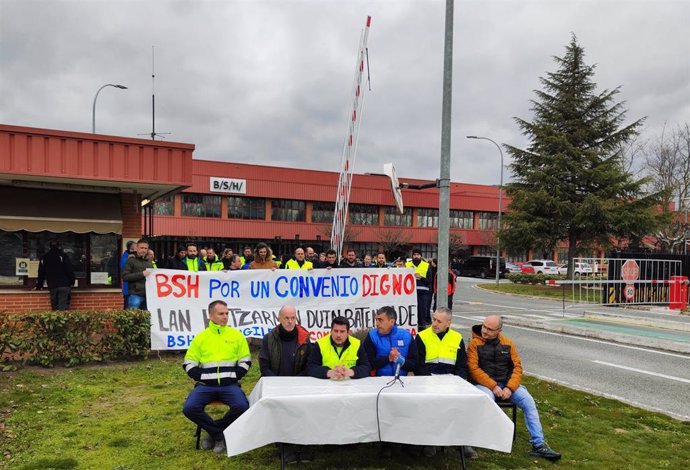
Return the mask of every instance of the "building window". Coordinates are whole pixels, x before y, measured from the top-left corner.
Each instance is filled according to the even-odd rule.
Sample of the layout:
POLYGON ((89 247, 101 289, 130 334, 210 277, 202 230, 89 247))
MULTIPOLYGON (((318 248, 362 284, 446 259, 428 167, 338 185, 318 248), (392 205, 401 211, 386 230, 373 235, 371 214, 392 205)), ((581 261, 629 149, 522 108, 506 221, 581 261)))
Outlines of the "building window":
POLYGON ((219 218, 221 214, 221 196, 182 193, 182 216, 203 217, 215 217, 219 218))
POLYGON ((350 204, 348 209, 350 224, 357 225, 379 225, 379 210, 378 206, 361 204, 350 204))
POLYGON ((233 197, 232 196, 227 198, 228 206, 227 213, 227 217, 231 219, 240 219, 265 220, 265 200, 261 198, 233 197))
POLYGON ((412 211, 410 207, 404 208, 404 213, 402 214, 399 213, 396 207, 385 206, 384 211, 384 226, 412 226, 412 211))
POLYGON ((89 233, 90 253, 90 283, 93 285, 98 284, 119 285, 118 280, 118 265, 120 260, 120 256, 118 248, 118 236, 115 234, 99 234, 89 233), (104 274, 95 277, 93 273, 107 273, 107 277, 103 279, 104 274))
POLYGON ((23 251, 23 238, 21 232, 7 232, 0 230, 0 243, 2 246, 2 250, 0 250, 0 286, 14 286, 23 284, 23 277, 16 275, 16 262, 15 258, 21 257, 25 257, 23 251))
POLYGON ((481 245, 477 247, 477 253, 478 255, 487 256, 495 256, 496 254, 496 248, 491 246, 481 245))
POLYGON ((280 200, 272 200, 271 203, 272 208, 271 215, 271 221, 306 222, 306 212, 305 207, 306 205, 304 201, 288 200, 278 199, 280 200))
POLYGON ((450 228, 469 229, 473 229, 473 218, 474 216, 472 211, 451 210, 449 211, 450 223, 450 228))
POLYGON ((167 196, 169 197, 159 198, 153 202, 153 215, 163 215, 174 216, 174 196, 167 196))
POLYGON ((496 230, 498 226, 497 221, 498 213, 490 212, 479 212, 479 230, 496 230))
POLYGON ((333 221, 334 213, 334 203, 326 202, 312 202, 311 222, 316 223, 330 223, 333 221))
POLYGON ((438 221, 439 213, 438 209, 420 208, 418 211, 418 215, 417 219, 419 227, 438 227, 438 221))

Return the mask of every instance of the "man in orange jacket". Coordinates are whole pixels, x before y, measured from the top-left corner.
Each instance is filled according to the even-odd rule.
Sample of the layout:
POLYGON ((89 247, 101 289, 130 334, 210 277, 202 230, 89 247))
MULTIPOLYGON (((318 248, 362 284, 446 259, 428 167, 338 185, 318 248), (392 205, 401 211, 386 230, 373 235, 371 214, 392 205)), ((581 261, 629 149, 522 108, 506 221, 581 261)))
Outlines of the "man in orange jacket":
POLYGON ((472 339, 467 350, 467 357, 470 380, 481 390, 493 399, 500 399, 510 401, 523 410, 526 426, 531 436, 530 441, 532 445, 530 455, 540 457, 554 461, 560 459, 562 455, 549 448, 544 439, 543 432, 535 402, 525 387, 521 385, 522 369, 520 358, 513 342, 501 334, 503 321, 499 315, 491 315, 486 317, 482 325, 474 325, 472 329, 472 339))

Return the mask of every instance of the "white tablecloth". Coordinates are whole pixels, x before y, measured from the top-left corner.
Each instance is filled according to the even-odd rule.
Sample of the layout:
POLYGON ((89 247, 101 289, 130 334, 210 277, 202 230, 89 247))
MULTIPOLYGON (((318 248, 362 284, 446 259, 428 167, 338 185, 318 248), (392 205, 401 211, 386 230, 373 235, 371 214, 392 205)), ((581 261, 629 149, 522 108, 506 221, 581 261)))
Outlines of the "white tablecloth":
MULTIPOLYGON (((371 377, 355 380, 337 381, 304 377, 264 377, 257 384, 249 398, 251 408, 224 431, 229 457, 275 442, 318 445, 325 444, 343 444, 379 441, 376 398, 380 389, 390 381, 391 377, 371 377)), ((380 394, 378 412, 382 441, 437 446, 467 445, 509 452, 512 446, 513 424, 506 414, 486 395, 461 378, 449 375, 403 377, 404 387, 397 383, 380 394)))

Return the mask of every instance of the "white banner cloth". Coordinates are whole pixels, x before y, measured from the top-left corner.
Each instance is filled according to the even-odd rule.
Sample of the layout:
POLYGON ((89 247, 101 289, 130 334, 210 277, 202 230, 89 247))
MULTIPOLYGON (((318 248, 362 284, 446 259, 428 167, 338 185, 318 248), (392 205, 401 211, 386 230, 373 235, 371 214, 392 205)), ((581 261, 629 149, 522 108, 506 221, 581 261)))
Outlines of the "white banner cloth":
MULTIPOLYGON (((250 408, 224 431, 229 456, 237 455, 275 442, 310 445, 341 444, 379 441, 377 421, 377 394, 393 377, 370 377, 354 380, 337 381, 304 377, 263 377, 249 396, 250 408)), ((397 383, 381 392, 378 405, 381 440, 408 444, 445 446, 456 445, 468 445, 507 452, 512 448, 513 422, 489 397, 461 378, 451 375, 403 377, 404 387, 397 383)))
POLYGON ((278 311, 283 305, 290 304, 296 307, 299 323, 309 331, 313 342, 329 332, 332 319, 336 316, 348 317, 352 330, 374 327, 376 310, 383 306, 393 306, 398 314, 397 324, 415 334, 417 326, 417 309, 416 284, 413 268, 375 269, 342 269, 289 270, 256 270, 196 272, 161 269, 153 270, 146 278, 146 295, 148 309, 151 315, 151 350, 174 350, 187 349, 194 336, 208 326, 208 306, 211 301, 222 300, 228 304, 229 314, 228 325, 237 329, 247 337, 261 338, 278 324, 278 311))

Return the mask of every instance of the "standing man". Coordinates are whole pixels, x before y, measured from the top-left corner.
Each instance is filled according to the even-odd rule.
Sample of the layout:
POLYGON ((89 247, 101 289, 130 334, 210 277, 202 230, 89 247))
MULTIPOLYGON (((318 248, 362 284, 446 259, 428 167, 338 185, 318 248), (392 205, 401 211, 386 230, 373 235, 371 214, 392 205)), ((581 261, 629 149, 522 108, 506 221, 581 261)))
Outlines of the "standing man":
POLYGON ((468 348, 467 355, 470 378, 477 388, 481 390, 494 400, 499 399, 510 401, 523 411, 526 426, 530 434, 530 442, 532 446, 530 455, 554 461, 561 458, 561 454, 554 451, 546 444, 536 405, 534 400, 525 387, 521 385, 522 369, 520 357, 513 342, 501 334, 503 322, 501 317, 497 315, 491 315, 486 317, 483 323, 472 327, 472 339, 468 348))
POLYGON ((157 264, 155 260, 155 253, 153 250, 149 249, 147 252, 146 259, 151 262, 154 269, 156 269, 158 268, 157 264))
POLYGON ((249 265, 249 269, 267 269, 276 270, 278 267, 273 259, 272 249, 265 243, 259 242, 256 247, 253 261, 249 265))
POLYGON ((413 375, 417 366, 418 354, 418 348, 409 331, 397 326, 397 313, 392 306, 384 306, 377 311, 375 319, 376 328, 370 330, 363 344, 370 364, 376 376, 394 376, 399 363, 400 365, 400 375, 413 375))
POLYGON ((376 257, 376 261, 374 265, 374 267, 379 268, 387 268, 386 257, 384 253, 378 253, 376 257))
MULTIPOLYGON (((419 357, 417 371, 418 375, 433 375, 450 374, 458 376, 467 381, 468 376, 467 359, 464 342, 461 334, 451 328, 452 318, 452 313, 450 309, 441 306, 433 313, 431 327, 420 332, 415 339, 419 357)), ((462 446, 458 450, 463 452, 465 457, 473 459, 478 456, 471 446, 462 446)), ((422 449, 426 456, 434 456, 437 448, 427 446, 422 449)))
POLYGON ((222 432, 250 407, 246 397, 238 383, 251 367, 251 357, 247 340, 241 332, 228 326, 228 305, 220 299, 210 303, 208 308, 209 322, 207 328, 195 336, 185 356, 183 367, 190 378, 197 382, 187 398, 183 408, 184 415, 207 432, 207 436, 202 440, 201 447, 205 450, 212 450, 219 454, 226 452, 226 444, 222 432), (220 420, 215 420, 204 411, 205 406, 212 401, 220 401, 229 406, 230 410, 220 420))
POLYGON ((431 323, 430 315, 431 299, 431 292, 430 290, 432 283, 431 271, 429 263, 422 259, 422 254, 420 250, 416 248, 412 251, 412 260, 406 263, 404 267, 408 267, 414 268, 415 272, 417 295, 417 303, 419 330, 421 331, 431 323))
POLYGON ((74 285, 75 279, 73 268, 69 259, 63 252, 60 244, 58 240, 53 239, 49 243, 49 250, 41 259, 39 264, 38 275, 36 286, 36 290, 41 290, 46 280, 50 293, 51 309, 57 311, 63 311, 68 309, 71 301, 71 286, 74 285))
POLYGON ((318 340, 312 350, 308 362, 308 372, 312 377, 324 379, 328 378, 339 380, 350 378, 357 379, 369 376, 371 368, 360 340, 349 335, 350 328, 348 319, 339 315, 332 320, 331 333, 318 340))
POLYGON ((148 247, 148 242, 144 239, 140 239, 137 243, 137 255, 129 258, 125 264, 123 271, 123 279, 129 283, 128 309, 136 309, 147 310, 145 282, 148 275, 153 268, 153 264, 147 259, 148 247))
POLYGON ((231 254, 233 255, 230 255, 227 261, 227 266, 228 264, 227 270, 234 271, 240 270, 242 269, 242 265, 241 258, 240 256, 236 254, 231 254))
POLYGON ((334 249, 330 249, 325 252, 325 261, 320 264, 320 269, 327 269, 338 268, 337 258, 337 254, 334 249))
POLYGON ((216 255, 213 248, 208 248, 206 257, 203 259, 206 270, 207 271, 220 271, 224 269, 224 265, 222 260, 216 255))
POLYGON ((284 269, 305 269, 310 270, 314 268, 312 261, 305 259, 305 252, 303 248, 299 247, 295 249, 294 258, 289 259, 284 265, 284 269))
POLYGON ((346 258, 342 260, 339 267, 344 268, 357 268, 361 267, 357 261, 357 257, 354 249, 348 249, 346 254, 346 258))
POLYGON ((319 256, 311 246, 307 246, 309 247, 306 247, 306 260, 311 261, 314 267, 317 268, 319 267, 319 256))
POLYGON ((186 255, 185 262, 188 271, 192 271, 196 272, 201 271, 206 271, 206 266, 202 259, 198 257, 197 245, 193 243, 188 243, 186 249, 186 255))
MULTIPOLYGON (((122 273, 126 262, 129 257, 136 256, 136 248, 134 240, 129 240, 126 244, 126 248, 121 257, 119 266, 120 270, 120 273, 122 273)), ((122 279, 122 287, 123 301, 124 307, 126 310, 128 303, 128 284, 122 279)))
POLYGON ((254 260, 252 249, 250 246, 245 246, 243 249, 243 256, 241 256, 242 265, 242 269, 248 269, 249 264, 254 260))
POLYGON ((187 264, 186 260, 187 254, 186 248, 183 246, 179 246, 177 249, 176 254, 168 259, 167 265, 167 269, 183 270, 187 270, 187 264))
POLYGON ((372 256, 369 254, 367 253, 364 255, 362 267, 365 268, 371 268, 375 267, 372 263, 372 256))

